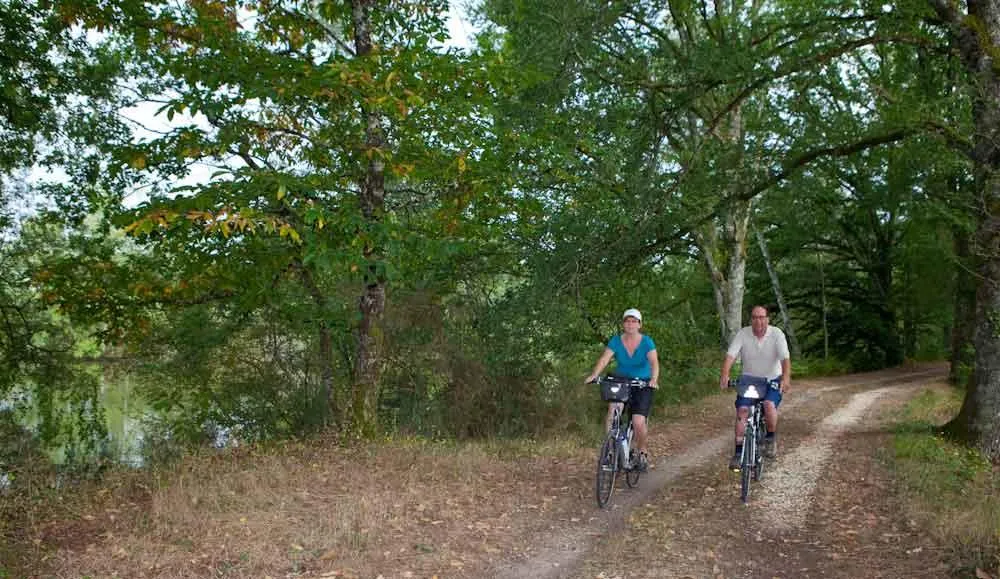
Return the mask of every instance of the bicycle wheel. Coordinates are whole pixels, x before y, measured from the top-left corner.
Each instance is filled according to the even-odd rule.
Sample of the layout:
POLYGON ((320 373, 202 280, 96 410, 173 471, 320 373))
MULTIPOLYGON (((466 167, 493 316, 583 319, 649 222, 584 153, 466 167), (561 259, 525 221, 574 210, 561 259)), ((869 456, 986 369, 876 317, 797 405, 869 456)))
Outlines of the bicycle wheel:
POLYGON ((756 435, 746 436, 744 442, 743 454, 741 461, 741 490, 740 495, 742 503, 747 504, 749 500, 750 490, 750 485, 756 450, 756 435))
POLYGON ((638 449, 634 448, 634 433, 629 425, 628 430, 629 451, 630 455, 627 461, 627 467, 623 469, 625 473, 625 479, 629 488, 635 488, 641 473, 638 467, 638 457, 639 453, 638 449))
POLYGON ((637 484, 641 474, 641 471, 639 467, 638 450, 632 450, 633 457, 629 464, 629 469, 627 469, 625 473, 626 477, 626 482, 629 488, 634 488, 637 484))
POLYGON ((759 481, 763 479, 765 466, 765 458, 762 449, 764 448, 765 440, 766 427, 763 421, 763 412, 761 414, 757 430, 757 441, 755 445, 757 450, 756 455, 756 459, 754 471, 754 480, 759 481))
POLYGON ((614 489, 614 484, 617 471, 618 451, 616 442, 616 438, 612 431, 606 438, 601 448, 598 460, 595 487, 598 506, 602 508, 606 505, 610 498, 614 489))

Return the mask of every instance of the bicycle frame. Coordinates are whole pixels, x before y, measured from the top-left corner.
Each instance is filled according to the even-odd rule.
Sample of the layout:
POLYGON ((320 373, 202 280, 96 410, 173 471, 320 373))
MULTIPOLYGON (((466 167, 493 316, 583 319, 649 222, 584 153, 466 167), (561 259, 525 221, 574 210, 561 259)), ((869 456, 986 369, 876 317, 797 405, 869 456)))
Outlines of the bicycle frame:
MULTIPOLYGON (((626 475, 626 481, 629 487, 635 487, 641 471, 631 458, 635 454, 632 449, 633 429, 630 407, 626 410, 631 401, 625 401, 613 407, 609 428, 599 453, 596 483, 596 491, 598 506, 604 508, 613 493, 616 474, 623 471, 626 475)), ((635 379, 624 382, 614 382, 611 387, 648 387, 648 382, 635 379)), ((604 399, 613 404, 617 398, 604 399)))
POLYGON ((741 500, 745 505, 749 500, 751 478, 759 481, 763 474, 764 462, 761 446, 765 443, 766 427, 765 413, 763 405, 767 390, 778 385, 777 381, 769 380, 764 393, 757 392, 756 387, 751 387, 744 396, 755 399, 751 407, 744 433, 742 454, 740 459, 741 485, 741 500))
POLYGON ((766 432, 765 415, 763 407, 763 400, 758 400, 752 405, 747 421, 747 426, 744 435, 744 458, 750 458, 752 465, 757 466, 760 450, 759 446, 763 441, 766 432), (748 446, 752 448, 749 454, 747 450, 748 446), (746 443, 749 438, 752 444, 746 443))
MULTIPOLYGON (((613 411, 611 425, 608 436, 612 436, 615 441, 620 441, 622 438, 623 419, 627 420, 624 426, 624 437, 628 444, 629 453, 631 454, 632 450, 632 443, 634 432, 630 412, 625 412, 628 403, 624 403, 622 407, 616 406, 613 411)), ((629 456, 619 456, 617 468, 624 471, 630 470, 633 466, 629 456)))

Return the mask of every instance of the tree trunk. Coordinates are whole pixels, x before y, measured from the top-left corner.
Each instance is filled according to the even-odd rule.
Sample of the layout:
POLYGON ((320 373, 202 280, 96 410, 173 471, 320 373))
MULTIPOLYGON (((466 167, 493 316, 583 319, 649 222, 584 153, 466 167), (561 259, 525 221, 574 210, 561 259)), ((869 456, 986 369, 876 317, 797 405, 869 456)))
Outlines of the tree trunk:
MULTIPOLYGON (((363 251, 367 265, 364 274, 364 290, 359 300, 361 319, 355 331, 357 349, 354 368, 354 387, 352 401, 352 425, 356 433, 364 437, 373 437, 377 431, 377 410, 383 353, 383 316, 385 305, 386 283, 378 265, 384 257, 382 248, 369 236, 363 251)), ((359 200, 365 220, 372 229, 381 222, 385 210, 384 163, 382 155, 386 142, 381 115, 373 110, 366 110, 365 147, 369 160, 359 193, 359 200)), ((352 20, 354 27, 355 55, 363 59, 372 53, 371 16, 372 0, 352 0, 352 20)))
POLYGON ((726 348, 742 324, 743 297, 745 290, 746 248, 750 209, 750 202, 736 202, 725 217, 723 226, 717 232, 715 224, 710 224, 696 234, 696 241, 712 281, 717 311, 720 322, 720 336, 722 347, 726 348), (723 258, 720 264, 718 257, 723 258))
POLYGON ((1000 83, 994 55, 1000 54, 1000 2, 968 2, 968 15, 959 12, 960 5, 946 0, 930 0, 939 16, 950 26, 950 31, 956 40, 963 63, 976 83, 972 110, 975 129, 972 152, 978 208, 975 251, 979 264, 977 268, 980 281, 976 296, 975 376, 967 392, 960 415, 949 427, 982 451, 987 457, 995 462, 1000 458, 1000 83))
POLYGON ((823 265, 823 253, 818 254, 821 294, 822 329, 823 335, 823 353, 824 360, 829 360, 829 337, 827 311, 827 301, 826 292, 825 273, 823 265))
MULTIPOLYGON (((720 321, 720 337, 724 350, 742 325, 743 298, 745 293, 746 247, 752 200, 741 200, 741 196, 736 195, 724 214, 720 215, 718 224, 714 221, 695 233, 695 240, 699 247, 712 282, 718 316, 720 321)), ((737 173, 742 170, 743 158, 743 126, 741 109, 737 106, 728 112, 725 123, 721 123, 718 138, 735 152, 733 168, 737 173)), ((736 184, 738 179, 734 178, 729 181, 736 184)))
POLYGON ((879 298, 876 309, 882 336, 879 341, 884 349, 884 364, 888 366, 895 366, 901 364, 904 360, 904 353, 903 344, 900 334, 896 312, 890 303, 892 294, 893 280, 892 242, 889 236, 879 236, 877 251, 878 260, 875 264, 870 274, 873 283, 878 292, 879 298))
POLYGON ((771 281, 772 286, 780 312, 782 317, 784 333, 787 335, 792 357, 797 358, 800 352, 781 289, 777 273, 773 266, 763 235, 757 227, 753 227, 763 259, 771 281))

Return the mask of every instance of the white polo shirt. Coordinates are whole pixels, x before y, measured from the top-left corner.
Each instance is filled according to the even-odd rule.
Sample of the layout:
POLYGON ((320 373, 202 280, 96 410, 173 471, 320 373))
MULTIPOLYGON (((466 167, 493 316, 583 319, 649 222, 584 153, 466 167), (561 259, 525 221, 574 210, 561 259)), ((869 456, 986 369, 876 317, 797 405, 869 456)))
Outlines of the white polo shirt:
POLYGON ((759 339, 753 334, 752 327, 748 326, 738 331, 728 349, 727 354, 735 359, 740 359, 742 366, 742 373, 751 376, 766 378, 774 378, 780 376, 782 371, 780 362, 790 357, 787 341, 785 335, 781 329, 769 325, 763 337, 759 339))

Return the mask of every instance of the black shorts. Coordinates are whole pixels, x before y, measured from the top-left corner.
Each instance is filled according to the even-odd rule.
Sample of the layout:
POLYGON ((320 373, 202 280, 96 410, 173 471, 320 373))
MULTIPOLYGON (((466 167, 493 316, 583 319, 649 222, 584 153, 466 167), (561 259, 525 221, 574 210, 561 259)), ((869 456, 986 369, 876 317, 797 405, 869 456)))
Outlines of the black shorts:
POLYGON ((647 387, 642 388, 638 387, 632 387, 630 393, 630 399, 629 401, 631 413, 648 417, 653 401, 655 389, 647 387))

